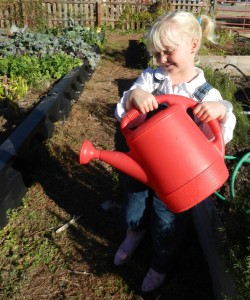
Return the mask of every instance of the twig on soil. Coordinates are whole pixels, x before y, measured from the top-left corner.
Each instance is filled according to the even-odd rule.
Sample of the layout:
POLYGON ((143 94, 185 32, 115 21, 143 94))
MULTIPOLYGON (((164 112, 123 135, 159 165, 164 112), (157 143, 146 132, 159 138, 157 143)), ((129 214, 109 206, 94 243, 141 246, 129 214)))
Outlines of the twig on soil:
POLYGON ((91 273, 84 271, 79 271, 69 270, 69 273, 73 274, 86 275, 90 275, 91 273))
POLYGON ((82 217, 82 215, 80 215, 76 217, 74 215, 73 218, 71 220, 56 230, 56 234, 61 232, 65 230, 71 225, 75 224, 78 219, 82 217))

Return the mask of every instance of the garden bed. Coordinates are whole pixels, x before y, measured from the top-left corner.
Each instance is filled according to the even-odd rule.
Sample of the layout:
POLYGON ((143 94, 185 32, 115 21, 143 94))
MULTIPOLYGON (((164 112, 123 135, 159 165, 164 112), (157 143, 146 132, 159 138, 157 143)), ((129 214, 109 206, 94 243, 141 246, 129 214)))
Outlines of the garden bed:
MULTIPOLYGON (((0 227, 4 226, 7 220, 6 215, 7 210, 19 207, 21 200, 27 190, 27 185, 25 175, 25 170, 19 169, 25 162, 31 162, 39 158, 39 148, 41 148, 42 143, 52 136, 54 129, 54 123, 60 121, 64 121, 68 116, 70 112, 72 104, 78 99, 83 89, 85 82, 91 75, 91 69, 86 60, 82 66, 74 69, 66 75, 49 89, 44 97, 32 100, 32 108, 26 107, 26 113, 22 114, 19 118, 15 119, 10 118, 9 123, 13 126, 9 126, 9 130, 5 131, 5 136, 0 145, 0 175, 2 188, 0 194, 0 227)), ((23 103, 27 103, 24 98, 23 103)))

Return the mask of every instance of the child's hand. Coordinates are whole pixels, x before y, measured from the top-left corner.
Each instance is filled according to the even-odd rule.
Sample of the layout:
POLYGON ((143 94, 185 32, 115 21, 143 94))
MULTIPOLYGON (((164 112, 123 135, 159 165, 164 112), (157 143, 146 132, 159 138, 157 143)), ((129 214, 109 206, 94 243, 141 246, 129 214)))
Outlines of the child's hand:
POLYGON ((222 121, 226 114, 226 109, 224 105, 222 103, 218 102, 210 101, 206 101, 208 102, 203 102, 198 104, 194 109, 193 111, 194 115, 198 117, 202 122, 208 122, 215 119, 218 119, 218 121, 222 121))
POLYGON ((158 104, 155 98, 152 94, 141 89, 135 89, 131 91, 127 99, 125 106, 126 111, 129 111, 133 106, 139 110, 142 114, 148 113, 148 112, 158 108, 158 104))

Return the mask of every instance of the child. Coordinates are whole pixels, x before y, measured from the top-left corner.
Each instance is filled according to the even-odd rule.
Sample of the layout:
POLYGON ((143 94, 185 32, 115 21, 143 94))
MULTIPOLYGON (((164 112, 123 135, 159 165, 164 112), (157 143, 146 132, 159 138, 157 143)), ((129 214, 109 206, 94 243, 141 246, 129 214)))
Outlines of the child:
MULTIPOLYGON (((146 37, 148 52, 154 56, 159 67, 155 69, 148 68, 144 70, 130 89, 124 93, 116 108, 115 115, 119 122, 132 107, 136 107, 142 114, 146 114, 158 108, 158 103, 153 95, 166 94, 176 94, 197 100, 197 105, 193 110, 193 119, 209 139, 213 137, 209 127, 206 123, 217 118, 222 129, 225 144, 232 139, 236 121, 231 103, 222 99, 220 93, 206 82, 203 71, 195 66, 195 58, 201 44, 202 36, 214 42, 214 22, 207 16, 203 15, 198 19, 188 12, 177 11, 168 13, 156 20, 146 37)), ((153 256, 149 270, 142 283, 142 293, 152 292, 162 284, 178 250, 184 234, 185 225, 188 219, 189 211, 178 214, 171 213, 163 202, 159 199, 154 191, 130 178, 128 178, 125 213, 127 235, 115 255, 114 262, 116 266, 124 264, 132 255, 144 237, 149 223, 153 245, 153 256)))

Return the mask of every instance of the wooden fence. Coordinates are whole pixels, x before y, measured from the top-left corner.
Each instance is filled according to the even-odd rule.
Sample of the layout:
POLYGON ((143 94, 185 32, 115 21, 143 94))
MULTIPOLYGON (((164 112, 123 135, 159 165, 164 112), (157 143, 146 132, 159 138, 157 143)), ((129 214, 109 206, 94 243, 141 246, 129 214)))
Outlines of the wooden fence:
POLYGON ((238 1, 230 0, 223 0, 218 3, 217 8, 216 21, 217 25, 232 29, 239 31, 241 31, 250 32, 250 4, 249 0, 242 0, 238 1))
MULTIPOLYGON (((152 0, 81 0, 43 0, 41 13, 46 21, 48 28, 57 27, 66 27, 73 21, 78 24, 94 27, 95 26, 105 26, 109 28, 114 28, 118 26, 122 27, 124 29, 136 29, 143 28, 150 17, 149 7, 153 7, 159 3, 152 0)), ((209 13, 211 9, 210 0, 161 0, 161 5, 166 11, 185 10, 199 13, 200 12, 209 13)), ((18 26, 20 22, 20 14, 14 4, 9 4, 4 8, 0 9, 0 28, 9 28, 14 24, 18 26)), ((24 2, 23 1, 21 17, 23 26, 32 24, 32 13, 31 15, 26 11, 24 2)))
POLYGON ((52 2, 48 0, 43 0, 43 8, 45 13, 49 28, 54 27, 61 27, 59 26, 67 27, 72 20, 77 24, 89 26, 93 27, 97 25, 97 6, 98 0, 89 0, 85 1, 77 0, 59 0, 52 2))

